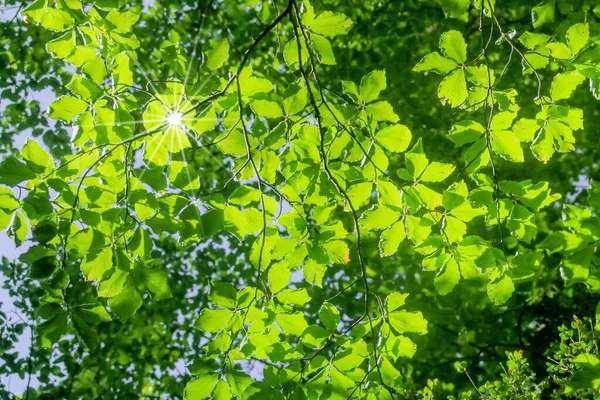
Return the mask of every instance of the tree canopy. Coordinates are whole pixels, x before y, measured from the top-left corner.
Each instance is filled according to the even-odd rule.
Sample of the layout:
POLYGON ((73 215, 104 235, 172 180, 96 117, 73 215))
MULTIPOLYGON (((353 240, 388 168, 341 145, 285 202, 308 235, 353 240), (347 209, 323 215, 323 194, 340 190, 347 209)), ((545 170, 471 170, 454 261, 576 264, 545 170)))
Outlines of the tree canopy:
POLYGON ((480 0, 238 0, 41 0, 31 1, 1 0, 0 41, 0 227, 14 242, 19 254, 4 252, 0 272, 8 310, 0 311, 0 397, 24 399, 477 399, 592 399, 600 397, 600 251, 600 106, 600 6, 596 0, 544 0, 540 2, 480 0), (44 96, 52 98, 46 111, 39 105, 44 96), (18 377, 25 383, 18 389, 9 383, 18 377))

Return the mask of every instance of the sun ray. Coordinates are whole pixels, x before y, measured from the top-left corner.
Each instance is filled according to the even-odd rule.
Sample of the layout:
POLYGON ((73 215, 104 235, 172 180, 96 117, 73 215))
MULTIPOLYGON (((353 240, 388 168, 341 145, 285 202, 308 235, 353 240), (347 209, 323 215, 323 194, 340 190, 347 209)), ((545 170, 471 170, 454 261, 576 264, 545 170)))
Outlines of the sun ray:
MULTIPOLYGON (((216 157, 208 150, 206 146, 200 146, 200 148, 206 152, 210 157, 218 163, 225 169, 227 169, 227 167, 223 161, 223 160, 216 157)), ((194 139, 195 140, 197 139, 191 135, 187 130, 184 130, 184 131, 189 137, 194 139)))
MULTIPOLYGON (((196 192, 193 187, 192 178, 188 168, 186 164, 185 170, 188 178, 188 182, 192 196, 192 197, 196 197, 196 192)), ((180 151, 183 160, 187 161, 185 154, 182 147, 181 138, 180 140, 178 136, 178 139, 180 143, 180 151)), ((187 135, 187 128, 186 130, 184 126, 184 131, 187 135)))
POLYGON ((108 127, 124 125, 133 125, 142 124, 145 122, 160 122, 163 120, 134 120, 136 121, 118 122, 106 124, 104 123, 94 123, 93 126, 96 127, 96 126, 101 127, 108 127))
POLYGON ((202 83, 199 88, 195 89, 197 90, 188 98, 192 98, 196 96, 206 85, 210 79, 211 78, 212 78, 215 73, 215 71, 212 71, 209 75, 202 83))
MULTIPOLYGON (((164 139, 164 133, 163 135, 162 133, 161 138, 158 144, 151 155, 150 154, 149 160, 153 159, 156 154, 157 154, 158 150, 162 147, 164 139)), ((147 169, 147 165, 143 165, 145 166, 142 169, 142 171, 137 179, 141 181, 144 175, 148 168, 147 169)))
POLYGON ((144 70, 140 63, 139 62, 136 58, 133 57, 131 58, 139 69, 141 73, 146 80, 151 89, 155 92, 156 96, 152 96, 159 101, 164 105, 164 104, 160 98, 159 93, 159 92, 153 84, 148 75, 144 70))
POLYGON ((206 6, 196 35, 194 40, 194 44, 192 54, 188 63, 188 66, 184 80, 184 86, 186 85, 189 78, 189 75, 191 71, 192 65, 196 55, 197 47, 199 41, 199 37, 204 25, 208 11, 208 10, 211 5, 212 1, 208 1, 206 6))

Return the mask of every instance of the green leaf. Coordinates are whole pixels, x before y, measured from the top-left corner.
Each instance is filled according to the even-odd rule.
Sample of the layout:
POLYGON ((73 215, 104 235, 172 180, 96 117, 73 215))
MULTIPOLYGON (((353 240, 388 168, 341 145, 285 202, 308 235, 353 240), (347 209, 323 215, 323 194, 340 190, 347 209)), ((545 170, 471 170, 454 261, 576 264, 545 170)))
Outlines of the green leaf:
POLYGON ((401 214, 400 212, 391 208, 386 206, 381 205, 373 208, 363 213, 359 221, 361 228, 365 230, 379 230, 384 229, 390 226, 390 224, 396 221, 400 218, 401 214))
MULTIPOLYGON (((296 68, 296 64, 299 64, 299 57, 298 53, 297 42, 295 38, 287 43, 284 47, 283 54, 285 60, 288 66, 293 69, 296 68)), ((301 39, 301 52, 300 56, 303 64, 305 64, 309 59, 308 49, 301 39)), ((244 89, 242 93, 247 93, 244 89)))
POLYGON ((459 18, 465 14, 468 10, 469 6, 469 0, 442 0, 442 8, 447 18, 459 18))
POLYGON ((98 288, 98 295, 102 297, 113 297, 121 293, 127 281, 128 277, 128 273, 124 271, 116 268, 109 278, 100 282, 98 288))
POLYGON ((131 32, 133 26, 138 20, 140 16, 134 12, 129 10, 123 11, 118 11, 114 10, 107 13, 106 20, 110 22, 114 27, 111 31, 118 33, 127 33, 131 32))
POLYGON ((58 9, 54 8, 50 8, 41 18, 41 23, 45 28, 53 31, 60 32, 64 31, 73 27, 74 23, 73 19, 68 12, 58 9))
POLYGON ((104 62, 100 56, 96 56, 84 64, 82 69, 84 73, 88 75, 96 84, 101 85, 103 82, 107 74, 106 66, 104 62))
POLYGON ((468 93, 465 78, 464 70, 460 69, 459 68, 445 77, 440 84, 438 90, 438 96, 443 103, 446 103, 453 107, 456 107, 460 105, 466 100, 468 93))
POLYGON ((126 53, 119 53, 113 58, 112 74, 114 81, 114 85, 119 89, 129 86, 133 85, 133 75, 130 68, 130 59, 126 53))
POLYGON ((551 56, 556 59, 563 60, 567 60, 572 58, 572 54, 569 48, 563 43, 554 42, 546 45, 547 50, 548 49, 551 56))
POLYGON ((386 127, 380 130, 375 136, 376 139, 384 148, 393 152, 404 152, 408 147, 412 138, 412 135, 409 129, 403 125, 397 124, 386 127))
POLYGON ((236 290, 232 284, 224 282, 215 282, 212 286, 210 293, 208 297, 209 301, 217 305, 225 307, 231 309, 235 308, 235 305, 237 294, 236 290))
POLYGON ((346 34, 349 31, 353 24, 351 20, 343 14, 337 14, 329 11, 325 11, 319 15, 312 21, 307 24, 312 31, 325 37, 332 38, 338 35, 346 34))
POLYGON ((274 264, 270 267, 268 275, 268 281, 272 292, 275 293, 279 292, 282 289, 288 284, 291 278, 291 274, 289 266, 286 262, 281 262, 274 264))
POLYGON ((74 51, 64 60, 78 67, 82 67, 85 63, 97 57, 96 51, 94 48, 82 46, 75 46, 74 51))
POLYGON ((80 98, 90 101, 94 101, 102 95, 103 91, 95 82, 80 75, 73 75, 71 82, 67 86, 73 93, 80 98))
POLYGON ((227 60, 229 56, 229 42, 226 39, 218 41, 211 40, 211 48, 206 54, 207 59, 206 62, 206 66, 211 70, 215 70, 223 66, 223 65, 227 60))
POLYGON ((556 0, 545 0, 532 8, 532 20, 534 28, 537 28, 541 26, 555 21, 555 8, 556 0))
POLYGON ((492 149, 498 154, 509 161, 516 162, 524 162, 524 155, 518 138, 514 132, 510 131, 491 131, 492 149))
POLYGON ((363 182, 353 185, 346 191, 351 203, 355 208, 359 208, 365 204, 370 196, 374 185, 370 182, 363 182))
POLYGON ((317 287, 322 287, 323 278, 327 268, 325 265, 320 264, 310 258, 304 265, 302 269, 303 275, 305 280, 312 285, 319 286, 317 287))
POLYGON ((305 318, 303 312, 288 314, 277 314, 276 319, 277 324, 281 327, 283 333, 288 334, 299 336, 303 333, 308 326, 305 318))
POLYGON ((125 322, 135 314, 142 304, 142 298, 131 279, 129 279, 119 294, 109 299, 108 302, 112 312, 114 312, 122 322, 125 322))
POLYGON ((420 176, 419 180, 426 182, 440 182, 446 179, 451 175, 455 168, 455 166, 451 164, 436 162, 431 162, 426 168, 424 172, 420 176))
POLYGON ((19 208, 20 204, 11 190, 5 187, 0 187, 0 209, 8 210, 9 211, 13 211, 19 208))
POLYGON ((159 268, 136 268, 134 271, 134 276, 138 285, 138 288, 144 287, 151 292, 153 300, 160 300, 173 297, 168 284, 168 276, 166 270, 159 268))
POLYGON ((378 101, 380 102, 371 103, 366 106, 366 110, 370 113, 375 121, 382 121, 389 122, 393 123, 398 122, 399 118, 395 113, 392 106, 386 101, 378 101))
POLYGON ((434 280, 434 285, 437 292, 441 295, 445 295, 451 292, 458 283, 460 279, 460 273, 458 264, 456 260, 453 258, 447 262, 437 275, 434 280))
POLYGON ((77 314, 86 322, 93 325, 96 325, 100 323, 107 322, 111 321, 112 319, 110 315, 102 304, 98 303, 91 303, 79 305, 74 308, 74 312, 77 314))
POLYGON ((484 134, 485 130, 483 126, 477 122, 468 120, 464 120, 459 122, 454 125, 448 135, 448 139, 455 143, 456 145, 461 146, 465 144, 474 142, 478 139, 484 134))
POLYGON ((575 70, 569 72, 557 74, 554 78, 551 86, 550 95, 553 101, 556 101, 570 98, 573 92, 585 79, 585 77, 575 70))
POLYGON ((59 341, 62 336, 67 332, 67 312, 61 312, 37 326, 38 340, 38 345, 42 348, 47 348, 59 341))
POLYGON ((360 84, 360 97, 363 102, 367 103, 377 99, 381 91, 385 90, 386 86, 386 75, 385 70, 376 70, 378 71, 373 71, 363 77, 360 84))
POLYGON ((390 325, 399 333, 410 333, 427 334, 427 321, 423 317, 422 312, 394 311, 388 315, 390 325))
POLYGON ((488 295, 490 299, 494 304, 499 305, 504 304, 511 296, 514 291, 514 285, 512 279, 508 275, 504 274, 490 281, 487 288, 488 295))
POLYGON ((3 184, 11 186, 16 186, 23 181, 32 179, 36 177, 36 175, 27 165, 22 163, 16 158, 12 156, 8 156, 0 164, 0 184, 3 184))
POLYGON ((286 114, 290 116, 299 113, 305 109, 307 102, 307 90, 303 87, 297 91, 293 94, 285 98, 283 102, 283 106, 286 114))
POLYGON ((586 354, 578 354, 572 361, 578 368, 574 373, 570 380, 566 384, 565 394, 569 394, 577 390, 593 388, 597 390, 600 386, 600 360, 596 357, 594 355, 585 353, 586 354))
POLYGON ((440 38, 440 48, 444 54, 446 56, 460 64, 465 63, 467 55, 467 46, 465 40, 460 32, 455 30, 451 30, 443 33, 440 38))
POLYGON ((48 114, 51 118, 62 120, 66 122, 70 122, 74 117, 82 113, 87 107, 87 103, 77 98, 70 96, 66 95, 60 97, 49 105, 49 110, 48 114))
POLYGON ((46 45, 46 50, 51 53, 57 58, 62 58, 66 57, 71 54, 74 49, 76 44, 74 31, 70 31, 59 37, 53 40, 49 41, 46 45))
POLYGON ((277 299, 285 304, 294 304, 303 305, 309 302, 311 298, 306 289, 286 289, 276 295, 277 299))
POLYGON ((215 374, 204 374, 196 377, 190 380, 186 385, 184 393, 184 400, 201 400, 210 398, 214 388, 217 384, 218 374, 214 373, 215 374))
POLYGON ((18 212, 13 214, 12 220, 8 228, 8 232, 9 236, 13 237, 17 247, 21 245, 24 242, 29 231, 29 229, 24 216, 22 212, 18 212))
POLYGON ((386 308, 388 312, 392 312, 401 307, 405 304, 405 301, 409 294, 405 294, 397 292, 392 292, 387 296, 386 301, 386 308))
POLYGON ((42 244, 46 244, 56 237, 58 233, 58 229, 56 223, 51 220, 42 220, 32 228, 33 239, 42 244))
POLYGON ((27 5, 22 11, 22 14, 30 18, 31 22, 37 23, 41 22, 42 17, 46 13, 48 4, 48 0, 37 0, 27 5))
POLYGON ((101 280, 104 274, 113 267, 113 253, 111 247, 106 247, 97 254, 89 253, 83 261, 80 268, 88 280, 101 280))
POLYGON ((515 134, 520 142, 530 142, 534 139, 535 135, 540 129, 542 126, 539 120, 531 119, 521 118, 513 126, 512 130, 515 134))
POLYGON ((554 153, 553 138, 552 131, 546 129, 542 129, 535 139, 532 144, 531 149, 536 158, 544 163, 548 162, 551 157, 554 153))
POLYGON ((43 257, 32 262, 29 275, 33 279, 44 279, 48 278, 53 274, 57 267, 56 262, 56 256, 49 256, 47 257, 43 257))
POLYGON ((590 37, 589 27, 588 24, 583 23, 579 23, 571 26, 568 30, 566 34, 567 43, 573 54, 578 54, 586 45, 590 37))
POLYGON ((533 50, 540 45, 547 43, 552 37, 545 34, 528 32, 524 32, 518 39, 520 43, 524 45, 527 49, 533 50))
POLYGON ((207 309, 205 308, 198 319, 195 323, 195 327, 209 333, 217 332, 224 329, 228 327, 231 319, 233 315, 233 312, 227 309, 207 309))
POLYGON ((443 56, 437 52, 433 52, 428 54, 422 58, 419 62, 412 70, 416 72, 428 71, 432 71, 439 74, 445 74, 456 69, 459 66, 456 62, 450 59, 443 56))
MULTIPOLYGON (((336 61, 330 41, 324 37, 316 34, 313 34, 311 37, 315 48, 319 56, 320 62, 325 65, 335 65, 336 61)), ((296 60, 297 58, 297 50, 296 52, 296 60)))
POLYGON ((254 100, 252 103, 252 107, 257 115, 260 117, 269 118, 279 118, 283 116, 283 112, 280 106, 275 102, 264 100, 254 100))
POLYGON ((230 400, 231 398, 231 393, 230 388, 226 381, 224 380, 219 380, 215 389, 213 395, 214 400, 230 400))
POLYGON ((337 331, 338 326, 340 322, 340 315, 338 310, 333 304, 325 302, 321 307, 319 311, 319 318, 321 321, 329 331, 333 332, 337 331))
POLYGON ((380 253, 382 257, 390 256, 396 253, 400 244, 406 236, 406 232, 403 220, 397 222, 392 225, 381 234, 379 245, 380 253))
POLYGON ((248 387, 253 383, 253 379, 249 376, 244 373, 238 371, 234 371, 230 370, 230 371, 226 373, 226 377, 233 395, 241 399, 247 391, 248 387))

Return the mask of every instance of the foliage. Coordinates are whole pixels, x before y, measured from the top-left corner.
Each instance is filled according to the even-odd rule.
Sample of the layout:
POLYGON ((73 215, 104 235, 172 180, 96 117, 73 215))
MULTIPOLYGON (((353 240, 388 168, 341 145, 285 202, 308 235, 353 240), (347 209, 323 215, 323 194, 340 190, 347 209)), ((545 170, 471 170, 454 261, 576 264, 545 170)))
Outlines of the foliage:
MULTIPOLYGON (((478 398, 591 398, 600 395, 598 332, 600 208, 597 132, 600 67, 600 7, 592 0, 527 2, 480 0, 390 2, 366 1, 189 1, 173 2, 38 0, 25 4, 4 0, 4 7, 17 7, 15 18, 2 23, 2 106, 0 182, 0 225, 21 250, 18 260, 4 260, 1 269, 17 313, 2 313, 0 374, 28 379, 23 398, 55 398, 314 399, 478 398), (42 116, 38 101, 27 98, 31 92, 51 91, 54 99, 42 116), (28 355, 19 354, 16 344, 25 331, 32 332, 28 355), (575 315, 586 316, 568 328, 563 326, 575 315)), ((2 381, 0 391, 10 398, 12 390, 2 381)))

